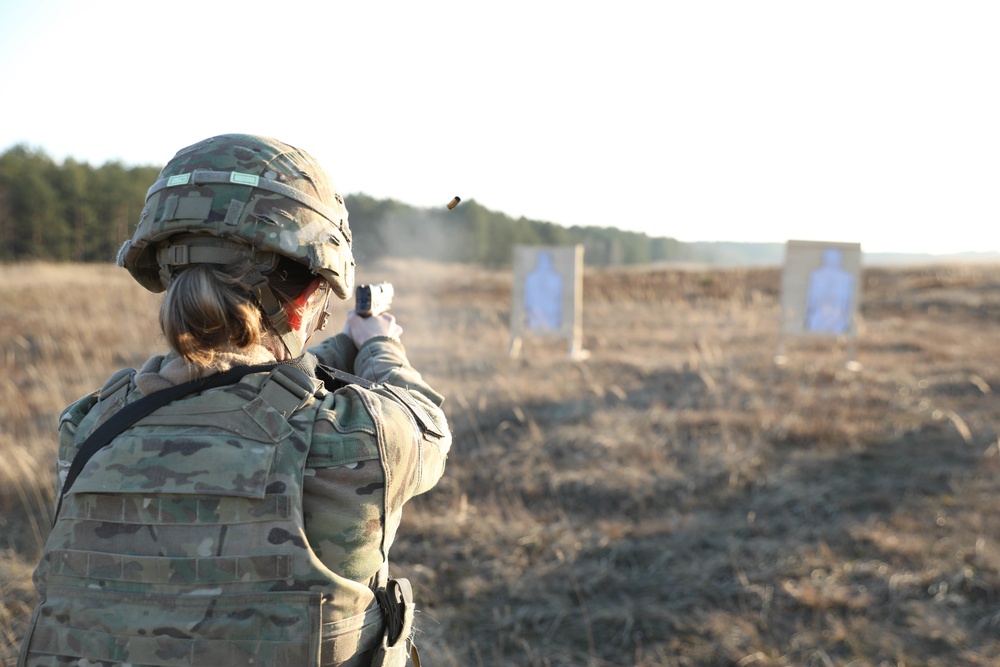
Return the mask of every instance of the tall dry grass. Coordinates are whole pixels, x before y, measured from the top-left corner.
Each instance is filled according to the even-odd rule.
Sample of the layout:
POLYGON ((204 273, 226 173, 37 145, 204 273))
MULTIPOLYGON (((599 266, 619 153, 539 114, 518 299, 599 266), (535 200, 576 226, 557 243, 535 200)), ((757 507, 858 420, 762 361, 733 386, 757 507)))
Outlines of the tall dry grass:
MULTIPOLYGON (((776 365, 779 271, 588 270, 585 279, 585 363, 568 360, 564 344, 528 340, 521 359, 507 358, 510 281, 506 274, 467 267, 393 262, 368 269, 359 279, 394 281, 398 316, 411 359, 443 394, 456 437, 448 471, 438 488, 414 501, 392 555, 398 572, 414 581, 421 608, 419 643, 425 665, 987 665, 1000 663, 1000 521, 992 510, 1000 498, 1000 410, 996 331, 1000 310, 1000 272, 989 266, 865 270, 857 371, 846 369, 848 346, 829 341, 792 341, 785 365, 776 365)), ((33 599, 28 576, 48 524, 55 421, 62 406, 100 385, 111 372, 162 349, 154 320, 159 298, 145 293, 117 268, 42 265, 0 268, 3 381, 2 537, 0 631, 7 643, 3 664, 10 664, 33 599)))

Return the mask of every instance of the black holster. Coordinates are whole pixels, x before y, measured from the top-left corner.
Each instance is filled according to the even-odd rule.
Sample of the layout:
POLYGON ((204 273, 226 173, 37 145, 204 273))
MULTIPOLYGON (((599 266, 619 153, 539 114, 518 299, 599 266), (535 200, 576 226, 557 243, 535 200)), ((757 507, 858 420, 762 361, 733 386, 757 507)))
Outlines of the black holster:
POLYGON ((375 651, 372 662, 372 667, 405 667, 408 657, 412 659, 414 667, 420 667, 420 662, 416 647, 412 642, 414 614, 415 610, 410 583, 407 579, 388 579, 386 587, 374 589, 375 597, 385 617, 386 628, 380 644, 375 651))

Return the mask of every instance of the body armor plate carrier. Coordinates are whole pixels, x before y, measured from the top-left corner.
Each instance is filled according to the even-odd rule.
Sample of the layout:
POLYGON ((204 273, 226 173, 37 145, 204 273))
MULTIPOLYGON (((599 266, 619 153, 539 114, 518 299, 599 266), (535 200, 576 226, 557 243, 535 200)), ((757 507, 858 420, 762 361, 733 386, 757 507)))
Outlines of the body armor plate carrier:
MULTIPOLYGON (((41 598, 22 649, 21 665, 66 665, 66 658, 157 666, 212 667, 243 665, 336 665, 405 664, 413 601, 380 589, 365 613, 345 618, 341 610, 357 600, 337 599, 356 590, 321 562, 306 541, 301 499, 304 472, 315 414, 323 391, 315 380, 297 368, 279 365, 269 372, 254 373, 235 384, 162 406, 138 421, 90 459, 68 492, 36 573, 41 598), (385 617, 393 606, 404 615, 406 633, 387 644, 385 617)), ((95 409, 104 411, 101 422, 125 405, 131 384, 113 378, 118 387, 102 396, 95 409)))

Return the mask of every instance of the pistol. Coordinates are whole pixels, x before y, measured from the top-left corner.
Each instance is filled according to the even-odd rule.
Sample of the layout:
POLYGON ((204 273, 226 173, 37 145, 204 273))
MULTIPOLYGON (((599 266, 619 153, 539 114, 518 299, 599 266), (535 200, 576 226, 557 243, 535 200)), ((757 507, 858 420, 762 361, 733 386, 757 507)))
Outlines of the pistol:
POLYGON ((389 310, 394 294, 393 285, 387 281, 382 283, 357 285, 355 292, 355 312, 362 317, 369 317, 377 315, 389 310))

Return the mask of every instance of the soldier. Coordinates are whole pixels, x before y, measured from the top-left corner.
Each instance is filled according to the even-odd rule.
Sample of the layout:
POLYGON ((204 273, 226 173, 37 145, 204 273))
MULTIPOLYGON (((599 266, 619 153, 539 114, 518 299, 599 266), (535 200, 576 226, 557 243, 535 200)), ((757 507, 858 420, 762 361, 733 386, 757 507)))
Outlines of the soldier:
POLYGON ((413 605, 407 581, 388 577, 388 556, 406 500, 433 487, 442 475, 451 439, 438 395, 411 366, 399 338, 403 331, 390 313, 364 318, 349 312, 343 332, 307 349, 309 337, 325 324, 331 294, 345 300, 353 289, 354 267, 347 210, 320 166, 306 152, 267 137, 231 134, 213 137, 177 152, 151 188, 134 237, 122 247, 117 262, 148 290, 164 293, 160 323, 171 351, 111 377, 103 388, 68 407, 60 417, 56 521, 34 576, 40 598, 22 646, 20 665, 118 664, 211 666, 403 665, 411 651, 413 605))

